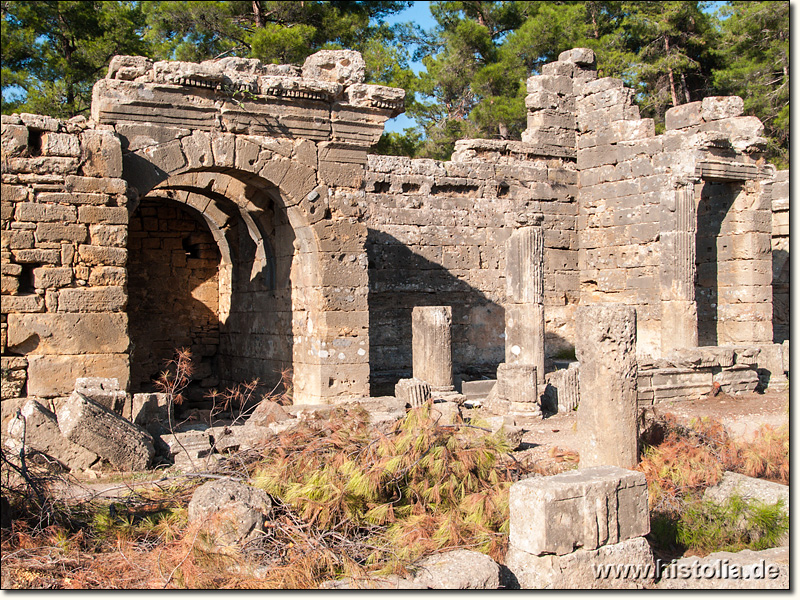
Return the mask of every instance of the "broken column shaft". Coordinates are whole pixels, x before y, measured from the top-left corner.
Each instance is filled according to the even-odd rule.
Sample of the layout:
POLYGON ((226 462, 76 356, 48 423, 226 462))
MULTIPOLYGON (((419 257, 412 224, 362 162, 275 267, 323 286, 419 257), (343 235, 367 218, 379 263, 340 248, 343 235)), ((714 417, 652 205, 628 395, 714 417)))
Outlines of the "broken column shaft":
POLYGON ((578 307, 576 315, 576 351, 580 366, 580 405, 578 409, 578 431, 581 437, 580 468, 604 465, 611 465, 629 469, 635 468, 638 462, 636 326, 636 312, 633 307, 619 304, 598 304, 578 307))
POLYGON ((543 302, 544 274, 544 246, 542 229, 537 227, 524 227, 514 231, 508 240, 506 246, 506 333, 505 360, 507 364, 524 364, 536 367, 538 382, 544 383, 544 306, 543 302))
POLYGON ((433 392, 449 392, 454 390, 452 367, 451 340, 452 308, 448 306, 425 306, 414 308, 412 312, 412 335, 413 377, 427 382, 433 392))

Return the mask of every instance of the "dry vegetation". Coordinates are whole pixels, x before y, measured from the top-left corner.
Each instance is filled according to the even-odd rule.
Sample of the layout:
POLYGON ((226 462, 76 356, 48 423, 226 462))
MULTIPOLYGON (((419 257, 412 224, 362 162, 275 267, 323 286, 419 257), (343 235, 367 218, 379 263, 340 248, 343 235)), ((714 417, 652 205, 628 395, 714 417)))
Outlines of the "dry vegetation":
MULTIPOLYGON (((429 405, 413 410, 397 423, 372 426, 362 408, 335 409, 327 419, 310 419, 276 437, 263 448, 230 456, 224 473, 266 489, 275 502, 264 536, 245 546, 225 546, 209 527, 187 523, 186 507, 193 491, 204 480, 185 476, 166 477, 135 488, 119 502, 95 499, 69 503, 58 501, 54 485, 67 479, 42 466, 26 465, 25 477, 4 461, 2 494, 11 501, 15 518, 11 527, 2 530, 2 582, 4 588, 315 588, 328 579, 372 573, 402 573, 412 561, 427 553, 455 548, 478 549, 501 561, 507 544, 507 491, 512 482, 534 473, 547 474, 576 466, 576 454, 554 447, 543 464, 521 463, 511 455, 504 437, 467 423, 443 427, 433 420, 429 405)), ((687 428, 668 415, 652 423, 645 433, 641 469, 648 479, 653 529, 651 539, 662 556, 769 545, 785 529, 777 512, 740 502, 721 507, 699 501, 704 488, 717 483, 726 469, 788 483, 788 429, 761 428, 752 444, 732 441, 719 423, 699 420, 687 428), (753 526, 742 534, 719 525, 744 519, 753 526)))
POLYGON ((718 484, 726 470, 789 485, 789 423, 777 429, 764 424, 749 442, 733 440, 719 422, 706 418, 692 421, 690 426, 681 425, 672 414, 667 414, 651 423, 643 435, 644 448, 643 457, 638 468, 646 475, 651 515, 651 541, 663 556, 672 557, 686 553, 700 555, 722 550, 736 551, 748 548, 757 550, 773 546, 788 529, 788 520, 779 506, 771 506, 735 497, 723 505, 701 499, 704 489, 718 484))

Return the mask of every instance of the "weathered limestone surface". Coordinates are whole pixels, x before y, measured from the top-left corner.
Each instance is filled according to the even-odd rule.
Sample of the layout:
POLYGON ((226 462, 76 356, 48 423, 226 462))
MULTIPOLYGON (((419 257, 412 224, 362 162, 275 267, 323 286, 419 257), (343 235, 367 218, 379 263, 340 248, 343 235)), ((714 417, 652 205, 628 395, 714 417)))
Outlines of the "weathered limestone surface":
POLYGON ((600 466, 581 469, 548 477, 534 477, 516 483, 510 488, 509 547, 505 562, 522 589, 604 588, 639 587, 653 579, 653 555, 644 537, 650 530, 646 480, 642 473, 611 466, 600 466), (607 564, 630 564, 652 569, 624 579, 598 577, 594 569, 607 564))
POLYGON ((426 306, 414 308, 412 314, 413 340, 413 368, 414 378, 427 382, 434 392, 453 391, 453 382, 451 340, 452 309, 448 306, 426 306))
POLYGON ((428 382, 415 378, 410 379, 401 379, 395 387, 395 397, 407 403, 413 408, 420 407, 433 397, 428 382))
POLYGON ((8 437, 5 441, 5 445, 16 453, 24 443, 27 454, 32 451, 39 452, 57 461, 66 468, 73 470, 82 470, 87 468, 98 460, 98 455, 66 438, 61 432, 55 414, 33 399, 29 399, 22 407, 18 416, 10 421, 7 432, 8 437))
POLYGON ((510 510, 510 525, 509 542, 511 546, 534 555, 552 554, 563 555, 579 549, 592 550, 604 545, 617 543, 632 538, 646 535, 649 531, 649 518, 646 483, 642 473, 610 466, 596 466, 547 477, 535 477, 520 481, 511 487, 509 502, 510 510))
MULTIPOLYGON (((77 377, 117 377, 123 390, 147 387, 177 346, 188 346, 199 359, 198 389, 269 377, 292 366, 297 402, 340 402, 374 393, 390 393, 398 381, 414 374, 411 309, 432 304, 451 305, 451 373, 467 380, 494 375, 500 362, 534 364, 541 389, 546 377, 545 357, 571 351, 577 343, 575 311, 578 304, 623 303, 637 308, 637 357, 647 363, 696 346, 765 345, 788 340, 788 172, 777 172, 760 159, 766 146, 758 118, 743 116, 741 98, 712 97, 670 109, 665 134, 656 136, 652 119, 641 119, 631 91, 618 79, 597 77, 593 51, 572 48, 527 81, 528 126, 521 140, 461 140, 449 162, 368 155, 387 119, 403 111, 403 90, 364 84, 364 58, 349 50, 324 51, 310 57, 302 67, 235 58, 193 63, 116 56, 94 90, 91 120, 79 117, 64 121, 32 114, 2 116, 2 305, 3 399, 68 395, 77 377), (142 308, 167 295, 159 316, 180 334, 147 337, 146 331, 166 331, 142 308), (540 230, 535 245, 510 241, 515 231, 540 230), (525 259, 533 248, 544 250, 542 263, 525 259), (183 282, 161 295, 167 281, 183 282)), ((691 395, 717 380, 729 392, 753 389, 753 368, 684 365, 673 372, 642 372, 640 403, 691 395)))
POLYGON ((680 559, 663 574, 657 589, 707 589, 711 590, 762 589, 790 589, 790 557, 789 546, 759 551, 745 550, 737 553, 727 552, 712 553, 701 559, 694 557, 680 559))
POLYGON ((189 522, 200 521, 208 529, 214 532, 218 543, 226 545, 242 544, 255 539, 262 534, 265 521, 272 511, 272 501, 264 491, 242 483, 225 479, 208 481, 200 486, 193 495, 188 507, 189 522))
POLYGON ((533 555, 511 546, 506 556, 506 564, 514 574, 521 589, 641 589, 652 584, 655 562, 649 544, 645 538, 637 537, 614 544, 605 545, 593 550, 580 549, 572 553, 564 555, 533 555), (609 565, 631 565, 639 571, 632 571, 628 577, 599 577, 597 572, 609 565))
POLYGON ((138 471, 146 469, 154 457, 155 452, 151 436, 144 430, 118 416, 106 408, 84 397, 76 391, 71 394, 68 400, 61 405, 57 412, 58 427, 63 435, 69 440, 107 460, 118 469, 126 471, 138 471))
POLYGON ((607 304, 578 307, 576 328, 578 336, 577 355, 580 365, 580 406, 578 412, 578 427, 582 440, 580 451, 580 466, 614 465, 625 468, 634 468, 638 462, 636 329, 636 310, 630 306, 607 304))

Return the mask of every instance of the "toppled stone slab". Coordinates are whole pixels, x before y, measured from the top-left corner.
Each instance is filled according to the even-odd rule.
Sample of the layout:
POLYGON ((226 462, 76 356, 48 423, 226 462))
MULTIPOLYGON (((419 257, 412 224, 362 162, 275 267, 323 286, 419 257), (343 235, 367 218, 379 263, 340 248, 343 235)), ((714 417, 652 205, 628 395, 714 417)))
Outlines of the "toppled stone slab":
POLYGON ((787 546, 759 551, 745 550, 737 553, 725 552, 713 553, 704 558, 691 557, 681 559, 663 569, 657 589, 789 589, 790 552, 787 546))
POLYGON ((83 470, 89 467, 98 460, 98 455, 72 442, 64 436, 59 428, 56 415, 33 399, 29 399, 20 410, 19 416, 12 419, 8 426, 8 437, 5 442, 6 446, 16 453, 20 450, 24 440, 26 452, 33 451, 41 453, 57 461, 65 467, 71 470, 83 470))
POLYGON ((410 569, 414 573, 412 583, 430 589, 498 589, 500 585, 500 569, 496 562, 486 555, 479 552, 461 549, 451 551, 426 557, 416 565, 410 569))
POLYGON ((118 469, 126 471, 138 471, 146 469, 154 457, 155 452, 152 438, 145 430, 123 419, 108 409, 88 399, 78 392, 73 392, 57 411, 58 426, 61 432, 67 439, 93 452, 102 458, 107 460, 118 469))
POLYGON ((506 557, 506 565, 516 578, 520 589, 642 589, 653 581, 655 569, 653 554, 647 541, 642 537, 636 537, 615 544, 605 545, 595 549, 581 549, 566 555, 549 555, 537 556, 515 547, 511 546, 506 557), (604 576, 608 567, 623 566, 628 565, 632 567, 625 576, 615 576, 617 572, 604 576))
POLYGON ((83 377, 76 379, 75 387, 75 391, 79 393, 86 398, 118 414, 121 414, 126 400, 126 393, 120 389, 119 380, 116 378, 83 377))
POLYGON ((272 511, 272 502, 268 494, 260 489, 227 479, 210 481, 200 486, 193 495, 188 507, 189 522, 203 521, 206 526, 214 532, 219 543, 232 545, 252 541, 262 534, 265 521, 272 511))
POLYGON ((160 435, 160 452, 164 453, 167 459, 174 463, 175 467, 182 471, 202 469, 206 466, 206 458, 212 453, 212 447, 207 428, 160 435))
POLYGON ((551 554, 564 555, 579 549, 592 550, 604 545, 617 543, 634 537, 646 535, 650 530, 646 482, 643 473, 611 466, 598 466, 563 473, 547 477, 535 477, 520 481, 511 486, 509 499, 510 517, 509 544, 532 555, 551 554))

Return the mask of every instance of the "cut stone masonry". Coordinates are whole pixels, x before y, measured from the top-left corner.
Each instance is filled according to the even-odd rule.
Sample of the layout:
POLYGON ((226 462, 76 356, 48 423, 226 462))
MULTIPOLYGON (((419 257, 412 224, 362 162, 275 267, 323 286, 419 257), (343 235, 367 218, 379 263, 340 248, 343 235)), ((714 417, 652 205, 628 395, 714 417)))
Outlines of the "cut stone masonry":
POLYGON ((461 140, 449 161, 370 155, 386 120, 403 112, 403 90, 365 84, 363 58, 352 51, 327 51, 311 56, 302 67, 231 58, 201 63, 153 62, 141 57, 116 57, 94 89, 91 116, 64 121, 26 113, 2 117, 2 400, 65 398, 81 377, 117 378, 122 391, 146 392, 177 346, 188 347, 198 361, 191 397, 198 400, 210 388, 257 379, 270 390, 287 368, 292 371, 295 403, 332 403, 393 391, 397 383, 429 367, 446 371, 445 361, 416 364, 412 314, 417 307, 451 306, 448 348, 450 379, 428 382, 435 389, 496 377, 523 359, 504 393, 536 400, 549 387, 576 385, 551 376, 556 358, 576 348, 575 310, 581 305, 616 303, 635 307, 639 404, 706 394, 716 380, 729 392, 785 383, 782 344, 788 337, 788 175, 763 162, 762 123, 744 115, 741 98, 709 98, 668 110, 665 133, 656 137, 653 120, 640 119, 633 92, 618 79, 597 77, 593 51, 574 48, 527 80, 528 127, 520 141, 461 140), (542 261, 525 258, 533 247, 542 261), (528 245, 511 241, 530 234, 528 245))

